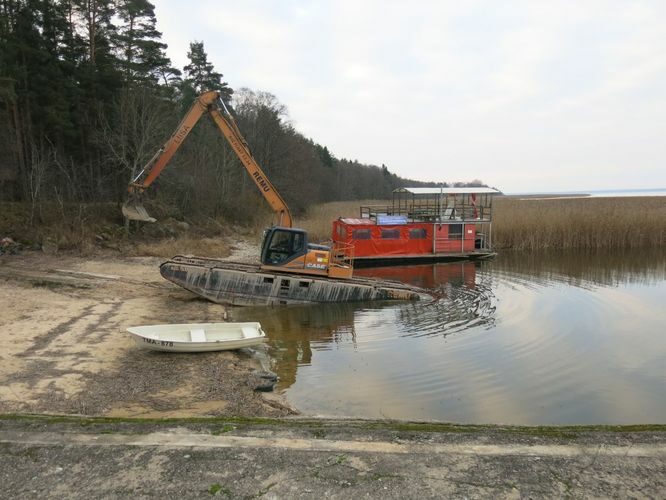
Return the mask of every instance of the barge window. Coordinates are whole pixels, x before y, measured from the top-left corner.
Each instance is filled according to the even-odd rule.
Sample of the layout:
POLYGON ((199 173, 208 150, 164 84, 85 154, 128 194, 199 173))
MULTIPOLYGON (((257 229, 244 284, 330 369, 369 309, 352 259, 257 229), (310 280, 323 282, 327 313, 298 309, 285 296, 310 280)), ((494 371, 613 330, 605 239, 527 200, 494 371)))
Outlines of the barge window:
POLYGON ((463 231, 463 225, 461 224, 450 224, 449 226, 448 224, 449 232, 449 239, 462 239, 463 231))
POLYGON ((352 231, 352 238, 356 240, 367 240, 371 239, 371 230, 369 229, 357 229, 352 231))
POLYGON ((426 239, 427 237, 427 232, 425 228, 419 228, 417 229, 410 229, 409 232, 409 238, 412 239, 426 239))
POLYGON ((400 237, 400 230, 398 229, 382 229, 381 232, 381 238, 384 239, 399 239, 400 237))

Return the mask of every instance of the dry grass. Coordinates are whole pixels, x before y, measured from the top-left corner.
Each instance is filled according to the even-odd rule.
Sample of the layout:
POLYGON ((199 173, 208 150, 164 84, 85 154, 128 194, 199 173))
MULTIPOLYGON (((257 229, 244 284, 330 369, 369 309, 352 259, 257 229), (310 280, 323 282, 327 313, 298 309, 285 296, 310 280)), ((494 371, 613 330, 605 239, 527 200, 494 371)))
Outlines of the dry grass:
POLYGON ((46 202, 32 206, 28 203, 2 202, 0 206, 0 237, 8 236, 28 247, 41 248, 51 251, 74 251, 84 254, 92 253, 101 242, 117 240, 123 237, 122 218, 119 205, 112 203, 84 204, 65 204, 54 202, 46 202))
POLYGON ((29 204, 13 203, 0 203, 0 237, 8 236, 28 248, 41 249, 48 253, 72 252, 84 255, 94 254, 102 249, 113 250, 125 255, 170 257, 176 254, 195 254, 203 256, 220 257, 229 255, 230 249, 223 236, 231 234, 243 237, 253 232, 248 229, 231 226, 223 221, 210 218, 201 218, 186 222, 167 217, 154 224, 133 224, 129 239, 125 231, 119 204, 111 203, 87 204, 69 204, 45 203, 31 212, 29 204))
MULTIPOLYGON (((0 237, 9 236, 27 246, 89 254, 100 248, 111 248, 125 254, 168 257, 181 253, 217 257, 229 255, 230 250, 226 241, 242 239, 259 242, 264 228, 271 226, 272 214, 253 206, 250 226, 233 226, 223 220, 205 218, 185 224, 167 216, 154 225, 144 225, 127 240, 122 224, 119 205, 111 203, 101 204, 43 205, 31 211, 28 204, 2 203, 0 207, 0 237)), ((585 249, 660 248, 666 245, 666 197, 522 199, 515 197, 496 197, 494 204, 493 242, 496 248, 513 248, 519 250, 554 249, 585 249)), ((383 205, 391 204, 383 199, 327 203, 314 206, 303 216, 297 219, 295 225, 308 231, 312 242, 331 240, 332 221, 340 217, 358 217, 360 205, 383 205)))
MULTIPOLYGON (((494 202, 493 243, 498 248, 512 248, 520 250, 553 249, 603 249, 647 247, 652 248, 660 247, 666 244, 666 197, 577 198, 539 199, 522 199, 511 197, 497 197, 494 202)), ((331 239, 331 222, 341 216, 358 217, 360 205, 385 205, 391 202, 374 200, 326 203, 312 207, 303 219, 296 222, 298 226, 308 230, 311 241, 331 239)))
POLYGON ((340 217, 359 217, 359 207, 362 205, 386 205, 391 203, 390 201, 376 200, 363 200, 361 201, 354 201, 334 202, 316 205, 312 206, 307 212, 304 217, 297 220, 295 225, 308 231, 310 242, 331 240, 332 222, 340 217))
POLYGON ((155 242, 143 242, 136 245, 131 253, 143 256, 152 256, 169 258, 179 254, 190 254, 205 257, 227 257, 230 253, 230 249, 228 244, 221 238, 206 238, 190 236, 181 236, 155 242))
POLYGON ((545 199, 522 199, 511 197, 497 197, 494 204, 493 243, 498 248, 512 248, 520 250, 553 249, 610 249, 648 247, 662 247, 666 242, 666 197, 573 198, 545 199))

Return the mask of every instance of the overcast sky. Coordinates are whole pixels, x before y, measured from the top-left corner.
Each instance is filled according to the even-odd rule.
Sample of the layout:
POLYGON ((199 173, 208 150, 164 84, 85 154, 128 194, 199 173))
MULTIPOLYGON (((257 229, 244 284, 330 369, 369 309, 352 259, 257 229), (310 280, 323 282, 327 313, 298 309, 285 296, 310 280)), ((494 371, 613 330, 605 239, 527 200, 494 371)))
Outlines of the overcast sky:
POLYGON ((211 62, 232 88, 246 87, 274 94, 288 109, 291 122, 299 132, 328 147, 335 157, 386 166, 399 175, 425 181, 481 180, 506 192, 666 187, 666 1, 610 0, 440 1, 336 0, 319 1, 259 0, 154 0, 158 23, 172 61, 182 69, 190 41, 203 41, 211 62))

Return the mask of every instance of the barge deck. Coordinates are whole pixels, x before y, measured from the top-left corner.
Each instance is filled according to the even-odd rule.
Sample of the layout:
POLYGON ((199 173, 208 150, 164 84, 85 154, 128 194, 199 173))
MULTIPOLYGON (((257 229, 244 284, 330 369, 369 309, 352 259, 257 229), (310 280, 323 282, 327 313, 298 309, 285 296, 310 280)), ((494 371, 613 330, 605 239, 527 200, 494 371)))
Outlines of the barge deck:
POLYGON ((392 255, 355 257, 354 262, 355 268, 362 268, 401 265, 445 263, 448 262, 471 261, 490 259, 498 254, 493 251, 472 251, 474 252, 454 253, 428 254, 392 255))
POLYGON ((432 298, 428 291, 397 282, 364 278, 336 279, 262 270, 259 265, 221 261, 217 259, 178 255, 160 265, 160 272, 163 277, 201 297, 217 303, 242 306, 261 305, 280 305, 333 302, 388 301, 395 300, 413 301, 432 298))

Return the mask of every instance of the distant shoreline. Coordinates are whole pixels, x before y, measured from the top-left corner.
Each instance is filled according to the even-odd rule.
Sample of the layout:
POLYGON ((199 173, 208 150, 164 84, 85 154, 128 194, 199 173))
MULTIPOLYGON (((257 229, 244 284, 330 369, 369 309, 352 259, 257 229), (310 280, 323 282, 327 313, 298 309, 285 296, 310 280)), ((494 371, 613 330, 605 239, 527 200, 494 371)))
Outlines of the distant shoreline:
POLYGON ((662 196, 666 196, 666 188, 650 189, 628 189, 606 190, 581 191, 559 192, 534 192, 504 193, 505 196, 515 198, 543 199, 568 198, 584 198, 589 197, 593 198, 610 197, 639 197, 662 196))

